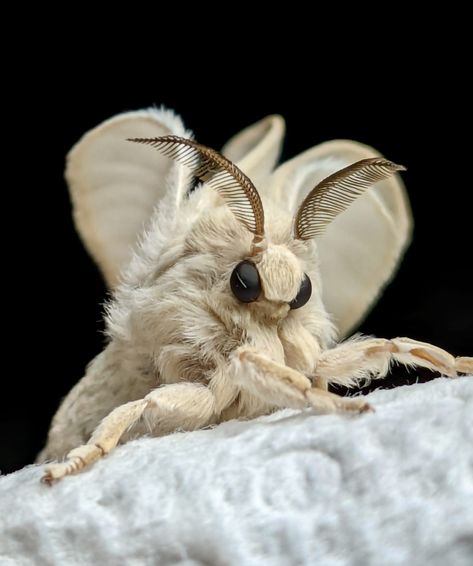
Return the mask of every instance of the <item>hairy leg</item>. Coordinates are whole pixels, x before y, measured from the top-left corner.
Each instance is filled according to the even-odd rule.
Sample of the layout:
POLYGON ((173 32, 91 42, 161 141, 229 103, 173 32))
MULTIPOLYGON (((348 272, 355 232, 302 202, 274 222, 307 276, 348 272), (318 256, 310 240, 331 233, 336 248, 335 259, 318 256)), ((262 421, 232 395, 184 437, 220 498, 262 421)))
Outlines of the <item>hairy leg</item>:
POLYGON ((48 464, 42 481, 49 483, 71 474, 77 473, 110 452, 119 442, 129 429, 135 425, 142 430, 134 431, 136 436, 148 432, 152 434, 163 434, 179 429, 191 430, 202 427, 210 423, 214 415, 214 397, 211 391, 203 385, 186 383, 163 386, 151 392, 143 399, 127 403, 116 408, 106 417, 102 421, 96 429, 87 444, 78 447, 69 452, 64 462, 48 464))
POLYGON ((391 340, 376 338, 358 338, 350 340, 322 353, 316 367, 314 379, 324 379, 330 382, 350 386, 355 384, 360 380, 367 380, 384 377, 387 373, 392 362, 396 361, 407 366, 413 366, 424 367, 454 378, 458 372, 465 372, 473 371, 473 358, 456 358, 447 352, 433 345, 408 338, 396 338, 391 340))
POLYGON ((317 387, 313 387, 311 381, 301 373, 291 368, 273 361, 250 348, 243 347, 238 350, 232 364, 233 379, 244 389, 263 401, 281 407, 302 408, 310 406, 322 413, 343 412, 364 412, 370 410, 369 404, 363 398, 348 398, 337 395, 317 387))

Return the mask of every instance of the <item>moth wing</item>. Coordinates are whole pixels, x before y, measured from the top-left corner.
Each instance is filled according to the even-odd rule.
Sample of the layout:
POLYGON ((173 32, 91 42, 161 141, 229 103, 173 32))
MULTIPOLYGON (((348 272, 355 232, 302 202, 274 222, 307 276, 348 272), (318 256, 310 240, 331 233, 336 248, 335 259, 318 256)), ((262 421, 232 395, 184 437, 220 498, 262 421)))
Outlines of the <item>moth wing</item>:
MULTIPOLYGON (((388 179, 378 182, 333 221, 317 241, 322 279, 324 304, 333 317, 341 336, 345 336, 358 325, 368 313, 385 286, 393 276, 405 250, 410 241, 413 221, 406 191, 400 176, 396 174, 388 179)), ((266 186, 266 192, 281 205, 295 214, 302 200, 317 183, 334 172, 359 160, 380 155, 377 151, 368 146, 350 140, 335 140, 318 145, 283 164, 273 173, 266 186)))
POLYGON ((222 152, 228 159, 234 163, 250 178, 257 188, 266 181, 268 176, 274 169, 280 156, 282 144, 285 132, 285 121, 280 115, 270 115, 243 130, 230 139, 222 148, 222 152))
POLYGON ((162 109, 151 109, 121 114, 105 121, 85 134, 67 155, 66 176, 73 206, 73 215, 77 229, 87 249, 98 265, 109 287, 114 287, 118 281, 121 270, 128 264, 139 235, 147 223, 155 206, 168 194, 176 211, 187 187, 187 177, 182 166, 154 152, 145 151, 140 147, 125 140, 131 137, 154 137, 171 134, 189 137, 180 118, 171 111, 162 109))

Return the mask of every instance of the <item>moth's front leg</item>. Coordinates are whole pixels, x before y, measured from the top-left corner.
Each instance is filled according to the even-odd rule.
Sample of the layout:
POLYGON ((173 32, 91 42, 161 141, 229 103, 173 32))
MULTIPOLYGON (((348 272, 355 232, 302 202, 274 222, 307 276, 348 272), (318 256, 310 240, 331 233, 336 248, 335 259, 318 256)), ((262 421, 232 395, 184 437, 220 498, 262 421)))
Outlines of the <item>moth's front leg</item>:
POLYGON ((179 429, 191 430, 203 427, 210 423, 214 415, 215 402, 213 393, 203 385, 187 383, 182 383, 163 386, 151 392, 143 399, 127 403, 116 408, 106 417, 102 421, 96 429, 87 444, 78 447, 69 452, 64 462, 54 463, 47 465, 42 481, 49 484, 65 476, 77 473, 107 454, 116 446, 129 429, 140 428, 134 431, 136 436, 147 433, 164 434, 179 429))
POLYGON ((263 401, 279 407, 303 408, 310 406, 323 413, 344 412, 364 412, 372 409, 363 398, 346 398, 312 386, 312 382, 301 373, 287 366, 273 361, 249 347, 243 347, 238 349, 232 361, 231 367, 232 379, 241 387, 263 401))
POLYGON ((408 338, 396 338, 391 340, 374 338, 359 338, 350 340, 322 353, 316 367, 315 378, 325 379, 330 382, 350 386, 355 384, 360 380, 366 380, 385 377, 393 360, 408 366, 415 366, 424 367, 450 377, 455 377, 457 372, 468 373, 473 373, 473 358, 465 357, 456 358, 444 350, 433 345, 408 338))

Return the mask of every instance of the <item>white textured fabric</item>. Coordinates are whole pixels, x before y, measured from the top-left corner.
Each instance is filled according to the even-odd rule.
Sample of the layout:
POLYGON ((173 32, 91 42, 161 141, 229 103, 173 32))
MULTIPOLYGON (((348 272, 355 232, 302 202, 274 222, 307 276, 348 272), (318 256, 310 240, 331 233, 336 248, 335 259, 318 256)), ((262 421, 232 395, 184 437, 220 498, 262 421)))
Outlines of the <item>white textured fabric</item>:
POLYGON ((378 412, 355 417, 329 416, 286 410, 254 421, 226 423, 210 430, 135 441, 121 447, 84 474, 68 478, 51 488, 38 483, 43 469, 36 465, 0 479, 0 565, 172 565, 272 565, 387 565, 471 566, 473 559, 473 379, 463 378, 455 380, 437 379, 431 383, 372 393, 370 397, 378 412))

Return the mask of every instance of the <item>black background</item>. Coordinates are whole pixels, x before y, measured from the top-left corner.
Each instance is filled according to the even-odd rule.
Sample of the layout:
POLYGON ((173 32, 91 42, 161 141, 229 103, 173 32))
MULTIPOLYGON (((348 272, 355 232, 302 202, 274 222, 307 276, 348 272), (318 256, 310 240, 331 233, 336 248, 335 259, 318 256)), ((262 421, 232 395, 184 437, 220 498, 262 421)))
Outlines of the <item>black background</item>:
MULTIPOLYGON (((197 37, 191 37, 187 58, 181 59, 169 48, 165 54, 153 43, 129 53, 123 46, 126 40, 118 36, 88 57, 72 45, 74 40, 32 53, 16 69, 15 78, 9 81, 12 100, 5 117, 12 122, 9 150, 4 152, 4 168, 14 173, 5 187, 12 201, 4 212, 7 229, 4 252, 5 303, 4 330, 7 334, 0 435, 0 471, 8 472, 31 462, 43 443, 50 420, 60 400, 83 374, 84 367, 103 347, 101 311, 106 292, 98 272, 75 233, 63 174, 65 154, 84 132, 118 112, 163 104, 178 111, 201 143, 218 148, 235 132, 270 113, 281 113, 288 123, 283 158, 288 158, 320 142, 335 138, 351 138, 373 146, 391 159, 409 167, 404 179, 410 196, 416 224, 413 243, 396 278, 360 330, 385 337, 406 336, 434 343, 458 355, 473 354, 473 330, 470 148, 463 141, 470 112, 466 86, 468 61, 459 37, 445 46, 434 33, 412 50, 392 55, 368 45, 356 51, 348 44, 342 56, 326 54, 334 47, 311 41, 278 50, 272 43, 255 46, 249 53, 230 56, 212 38, 205 54, 197 37)), ((416 377, 396 369, 386 384, 408 383, 416 377)), ((287 41, 282 31, 277 42, 287 41)))

